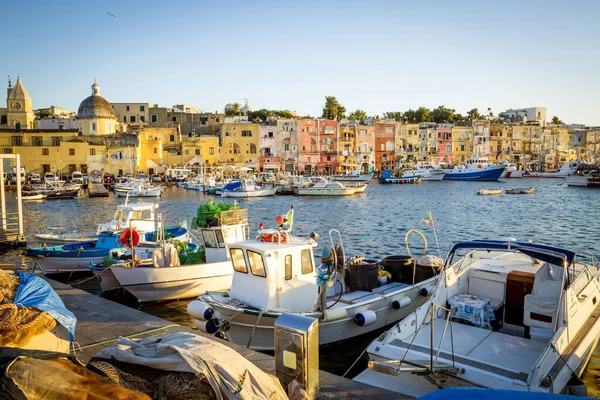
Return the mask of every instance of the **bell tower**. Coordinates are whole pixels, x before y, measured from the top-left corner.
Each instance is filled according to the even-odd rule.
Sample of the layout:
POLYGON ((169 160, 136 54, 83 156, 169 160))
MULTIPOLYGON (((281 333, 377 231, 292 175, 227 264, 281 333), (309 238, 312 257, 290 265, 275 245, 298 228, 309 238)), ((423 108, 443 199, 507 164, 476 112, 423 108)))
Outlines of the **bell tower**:
POLYGON ((28 93, 22 83, 19 76, 14 87, 10 87, 13 86, 9 77, 7 92, 7 124, 9 128, 20 129, 34 129, 34 116, 31 99, 28 93))

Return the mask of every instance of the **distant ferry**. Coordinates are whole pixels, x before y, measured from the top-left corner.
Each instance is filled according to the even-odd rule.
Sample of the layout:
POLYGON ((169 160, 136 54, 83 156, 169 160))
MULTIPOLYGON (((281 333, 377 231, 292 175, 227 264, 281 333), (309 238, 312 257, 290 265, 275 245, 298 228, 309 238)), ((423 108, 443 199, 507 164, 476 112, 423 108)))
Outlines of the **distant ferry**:
POLYGON ((456 166, 452 169, 444 169, 445 174, 442 180, 458 180, 481 181, 497 181, 501 176, 507 166, 506 165, 490 163, 488 158, 484 157, 477 157, 466 160, 465 165, 456 166))

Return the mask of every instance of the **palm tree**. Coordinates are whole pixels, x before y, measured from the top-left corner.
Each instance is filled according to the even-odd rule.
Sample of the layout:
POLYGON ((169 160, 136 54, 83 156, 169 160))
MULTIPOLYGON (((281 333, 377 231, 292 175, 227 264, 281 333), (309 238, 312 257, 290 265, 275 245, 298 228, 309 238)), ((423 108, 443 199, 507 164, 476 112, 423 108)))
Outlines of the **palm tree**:
POLYGON ((241 115, 241 106, 238 102, 231 104, 230 108, 230 112, 234 115, 241 115))

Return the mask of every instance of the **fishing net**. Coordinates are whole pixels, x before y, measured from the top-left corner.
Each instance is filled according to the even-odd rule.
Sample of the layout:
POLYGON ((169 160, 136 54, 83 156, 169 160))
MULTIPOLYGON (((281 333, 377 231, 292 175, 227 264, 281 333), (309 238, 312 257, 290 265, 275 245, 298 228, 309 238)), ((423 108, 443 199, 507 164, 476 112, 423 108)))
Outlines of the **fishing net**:
POLYGON ((13 271, 0 271, 0 346, 19 347, 25 346, 33 337, 46 331, 52 329, 56 326, 56 322, 54 318, 48 314, 32 307, 19 307, 13 303, 15 297, 19 286, 19 277, 13 271))
POLYGON ((88 368, 98 370, 114 382, 128 389, 143 393, 155 400, 211 400, 216 399, 215 393, 203 374, 195 374, 188 372, 176 372, 160 370, 141 365, 132 364, 113 360, 109 362, 92 360, 88 365, 88 368))

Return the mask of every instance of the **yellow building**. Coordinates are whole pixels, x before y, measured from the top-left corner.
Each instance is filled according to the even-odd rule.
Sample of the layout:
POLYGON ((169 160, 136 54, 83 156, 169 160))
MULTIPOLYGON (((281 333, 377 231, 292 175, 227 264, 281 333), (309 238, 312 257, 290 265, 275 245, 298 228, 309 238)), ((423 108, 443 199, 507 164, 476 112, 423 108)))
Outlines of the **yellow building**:
POLYGON ((14 87, 11 87, 11 83, 9 79, 9 85, 7 89, 7 113, 6 117, 7 121, 7 127, 13 129, 30 129, 34 128, 34 121, 35 117, 33 112, 31 99, 23 84, 19 76, 14 87))
POLYGON ((80 105, 77 114, 78 131, 84 135, 104 135, 116 133, 117 121, 116 116, 111 104, 100 95, 100 85, 95 82, 92 86, 92 95, 83 100, 80 105))
POLYGON ((355 126, 339 126, 339 132, 338 147, 340 152, 339 159, 339 168, 341 172, 351 171, 360 167, 356 159, 356 135, 358 128, 355 124, 355 126))
MULTIPOLYGON (((217 165, 219 161, 219 140, 218 136, 201 136, 197 137, 184 137, 182 143, 183 154, 186 159, 192 157, 197 160, 201 160, 201 165, 217 165)), ((190 160, 186 161, 190 163, 190 160)))
POLYGON ((461 163, 468 159, 472 156, 473 148, 473 132, 472 127, 468 126, 452 126, 452 136, 454 150, 453 155, 454 162, 461 163))
POLYGON ((222 143, 219 161, 224 164, 236 164, 240 166, 245 166, 251 168, 257 168, 259 159, 259 125, 245 122, 230 122, 223 124, 221 132, 222 136, 222 143))

